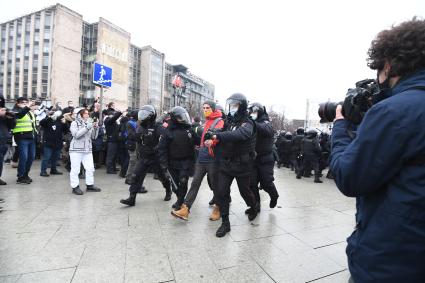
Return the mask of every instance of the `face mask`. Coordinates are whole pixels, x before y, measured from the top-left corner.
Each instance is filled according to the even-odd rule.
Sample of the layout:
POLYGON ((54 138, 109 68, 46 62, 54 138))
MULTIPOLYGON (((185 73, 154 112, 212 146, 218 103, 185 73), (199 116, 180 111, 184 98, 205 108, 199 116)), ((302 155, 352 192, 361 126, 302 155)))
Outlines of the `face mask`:
POLYGON ((208 117, 213 113, 212 110, 208 109, 210 110, 205 110, 204 112, 204 116, 207 117, 208 117))
POLYGON ((373 98, 373 103, 376 104, 376 103, 385 99, 391 96, 392 92, 392 90, 389 84, 389 77, 387 77, 385 81, 381 83, 379 81, 379 71, 378 73, 377 79, 376 81, 378 85, 379 91, 373 98))
POLYGON ((257 113, 253 113, 249 116, 255 121, 257 118, 258 114, 257 113))
POLYGON ((233 116, 237 113, 238 109, 237 105, 236 107, 231 107, 229 111, 229 113, 232 117, 233 116))

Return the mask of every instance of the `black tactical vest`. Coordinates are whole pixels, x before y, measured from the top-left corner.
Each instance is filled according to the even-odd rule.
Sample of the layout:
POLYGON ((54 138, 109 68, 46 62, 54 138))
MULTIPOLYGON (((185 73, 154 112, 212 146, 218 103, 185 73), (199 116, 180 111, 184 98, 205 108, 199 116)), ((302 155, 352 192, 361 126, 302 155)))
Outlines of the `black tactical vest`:
POLYGON ((140 138, 138 141, 138 146, 139 152, 141 155, 141 157, 147 157, 152 155, 156 153, 157 147, 159 141, 159 137, 157 127, 153 126, 147 127, 142 126, 138 128, 138 130, 140 134, 140 138))
POLYGON ((170 159, 178 160, 187 159, 194 159, 194 139, 193 134, 190 129, 176 128, 170 131, 170 137, 171 139, 168 150, 170 159))
MULTIPOLYGON (((228 143, 222 144, 222 158, 235 159, 248 155, 255 154, 255 150, 257 134, 255 128, 255 123, 253 126, 254 132, 252 136, 247 140, 236 143, 228 143)), ((229 125, 228 130, 231 131, 238 129, 244 122, 250 123, 254 123, 249 120, 247 121, 243 121, 229 125)))
POLYGON ((274 138, 272 137, 267 137, 257 134, 257 136, 255 150, 256 151, 258 155, 270 153, 272 152, 274 144, 274 138))

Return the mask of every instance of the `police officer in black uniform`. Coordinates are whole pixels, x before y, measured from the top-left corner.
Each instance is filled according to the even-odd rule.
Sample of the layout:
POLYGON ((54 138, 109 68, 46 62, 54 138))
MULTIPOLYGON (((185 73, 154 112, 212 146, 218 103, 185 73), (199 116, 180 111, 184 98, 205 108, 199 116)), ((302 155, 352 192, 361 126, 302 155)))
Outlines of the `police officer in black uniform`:
POLYGON ((236 179, 240 193, 244 200, 250 208, 248 217, 251 222, 257 215, 257 208, 258 204, 250 187, 250 176, 252 173, 255 156, 256 133, 255 124, 249 117, 247 110, 247 98, 242 94, 237 93, 230 96, 227 100, 227 104, 226 111, 228 111, 228 115, 225 121, 224 131, 216 134, 211 137, 220 143, 222 151, 219 173, 219 179, 217 195, 217 202, 220 209, 222 220, 222 224, 218 229, 216 233, 216 237, 223 237, 230 231, 229 212, 230 188, 234 179, 236 179))
MULTIPOLYGON (((275 160, 273 155, 274 135, 274 130, 271 124, 265 107, 259 103, 252 103, 249 108, 249 113, 252 120, 254 121, 257 133, 255 150, 257 154, 255 161, 250 184, 256 198, 256 203, 260 203, 260 197, 258 185, 259 184, 263 190, 269 194, 270 198, 270 208, 274 208, 276 206, 279 195, 274 183, 274 166, 275 160)), ((246 214, 250 214, 250 208, 246 210, 246 214)), ((256 208, 260 211, 260 206, 259 204, 256 208)))
POLYGON ((307 131, 305 136, 302 141, 301 148, 301 152, 303 156, 303 161, 300 169, 297 174, 297 179, 301 178, 303 172, 308 168, 307 170, 313 169, 315 176, 314 183, 323 183, 320 179, 320 171, 319 164, 321 153, 319 142, 317 138, 317 131, 312 129, 307 131))
POLYGON ((120 203, 134 207, 137 194, 142 187, 144 179, 149 169, 158 174, 158 177, 167 192, 163 201, 169 201, 172 195, 169 181, 160 167, 158 150, 157 148, 160 136, 160 126, 155 122, 156 116, 155 108, 151 105, 144 105, 138 113, 138 119, 140 124, 137 128, 136 132, 136 136, 138 136, 138 143, 137 150, 138 148, 140 158, 131 177, 130 194, 129 198, 120 200, 120 203))
MULTIPOLYGON (((292 143, 292 150, 291 159, 293 166, 295 168, 295 172, 298 176, 298 172, 302 166, 302 161, 300 156, 301 154, 301 147, 302 141, 304 137, 304 128, 300 127, 296 130, 296 134, 294 138, 293 136, 292 143)), ((301 174, 303 174, 302 171, 301 174)))
POLYGON ((193 175, 194 168, 195 146, 196 145, 195 134, 191 126, 189 114, 183 107, 177 106, 169 111, 170 119, 168 125, 161 136, 158 148, 159 154, 160 164, 163 174, 165 173, 174 183, 178 187, 172 187, 177 197, 177 202, 172 206, 174 210, 179 210, 183 204, 185 196, 188 190, 188 183, 189 177, 193 175))

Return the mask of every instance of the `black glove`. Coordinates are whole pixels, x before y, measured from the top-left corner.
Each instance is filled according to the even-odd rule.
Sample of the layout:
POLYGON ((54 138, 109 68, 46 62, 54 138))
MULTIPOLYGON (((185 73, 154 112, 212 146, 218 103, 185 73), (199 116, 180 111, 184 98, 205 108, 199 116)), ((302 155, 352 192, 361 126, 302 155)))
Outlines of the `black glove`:
POLYGON ((214 135, 215 135, 214 132, 213 132, 209 130, 205 133, 204 138, 204 140, 211 140, 214 135))

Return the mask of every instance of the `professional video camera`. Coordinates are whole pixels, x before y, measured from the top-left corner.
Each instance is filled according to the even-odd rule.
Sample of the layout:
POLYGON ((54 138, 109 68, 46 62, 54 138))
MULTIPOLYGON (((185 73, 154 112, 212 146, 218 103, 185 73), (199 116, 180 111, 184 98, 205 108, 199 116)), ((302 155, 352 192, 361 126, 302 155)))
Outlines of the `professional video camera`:
POLYGON ((321 118, 320 123, 327 123, 332 122, 335 118, 336 113, 336 108, 338 105, 342 105, 342 113, 345 118, 353 123, 357 125, 360 124, 364 116, 367 111, 372 105, 378 101, 378 97, 380 93, 380 89, 376 80, 370 79, 366 79, 360 81, 355 84, 356 88, 350 88, 347 93, 344 101, 338 103, 334 102, 327 102, 319 104, 318 114, 321 118))

